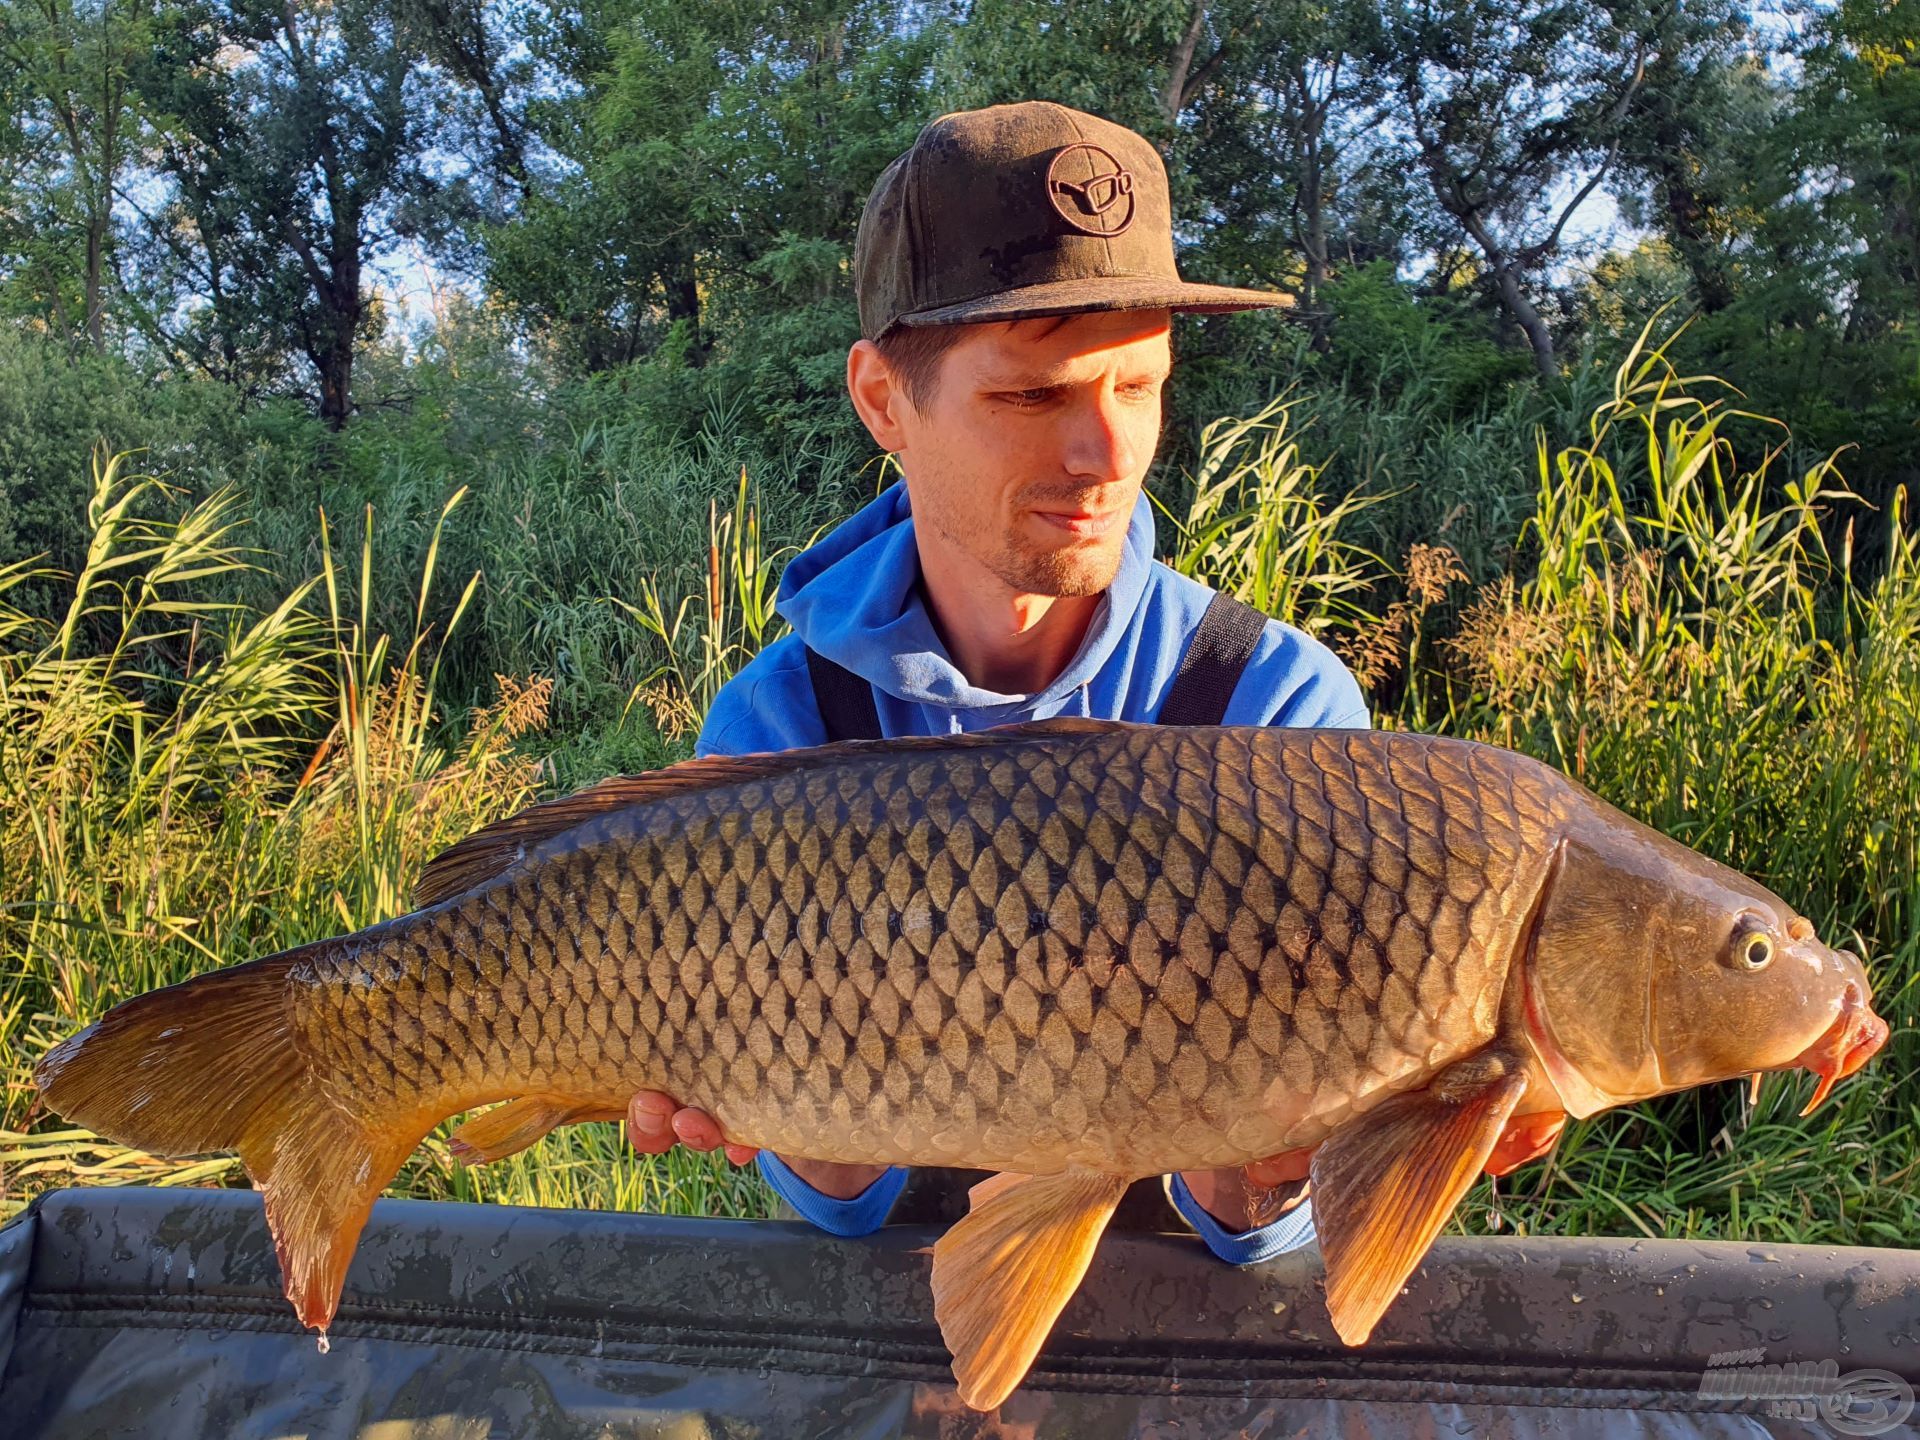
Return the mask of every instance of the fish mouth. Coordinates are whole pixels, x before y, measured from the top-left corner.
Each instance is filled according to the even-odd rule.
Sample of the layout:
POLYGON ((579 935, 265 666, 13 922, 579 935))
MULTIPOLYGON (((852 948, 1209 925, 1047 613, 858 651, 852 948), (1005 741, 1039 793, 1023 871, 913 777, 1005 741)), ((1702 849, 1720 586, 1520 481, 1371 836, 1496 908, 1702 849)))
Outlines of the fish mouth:
POLYGON ((1859 984, 1849 979, 1844 990, 1840 1010, 1833 1022, 1811 1045, 1784 1068, 1805 1068, 1820 1079, 1807 1105, 1798 1114, 1808 1116, 1825 1100, 1838 1082, 1860 1070, 1885 1044, 1891 1031, 1886 1021, 1873 1012, 1859 984))

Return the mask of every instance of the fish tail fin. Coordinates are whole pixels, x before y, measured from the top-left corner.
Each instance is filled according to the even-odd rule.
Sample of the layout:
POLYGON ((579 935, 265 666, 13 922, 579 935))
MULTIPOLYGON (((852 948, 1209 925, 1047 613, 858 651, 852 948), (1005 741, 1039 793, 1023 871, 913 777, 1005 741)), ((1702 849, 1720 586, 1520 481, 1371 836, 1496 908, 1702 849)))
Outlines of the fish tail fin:
POLYGON ((235 1150, 262 1194, 287 1292, 303 1324, 324 1330, 337 1307, 349 1258, 374 1200, 433 1124, 431 1116, 372 1117, 353 1113, 320 1083, 295 1040, 288 984, 290 969, 319 946, 310 946, 206 975, 130 999, 48 1052, 35 1069, 35 1080, 48 1105, 63 1117, 117 1142, 166 1157, 235 1150))

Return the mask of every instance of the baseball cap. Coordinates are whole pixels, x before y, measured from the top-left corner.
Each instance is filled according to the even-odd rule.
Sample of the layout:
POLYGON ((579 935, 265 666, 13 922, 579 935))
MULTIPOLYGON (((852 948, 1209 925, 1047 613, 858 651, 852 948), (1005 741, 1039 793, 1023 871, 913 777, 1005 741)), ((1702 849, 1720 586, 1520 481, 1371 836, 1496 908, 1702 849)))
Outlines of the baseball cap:
POLYGON ((1168 188, 1163 162, 1146 138, 1112 121, 1050 102, 1030 101, 951 113, 928 123, 909 150, 884 170, 866 203, 857 233, 853 268, 862 334, 871 341, 897 324, 915 326, 986 322, 1092 311, 1153 308, 1210 313, 1288 306, 1292 297, 1274 292, 1185 282, 1175 264, 1168 188))

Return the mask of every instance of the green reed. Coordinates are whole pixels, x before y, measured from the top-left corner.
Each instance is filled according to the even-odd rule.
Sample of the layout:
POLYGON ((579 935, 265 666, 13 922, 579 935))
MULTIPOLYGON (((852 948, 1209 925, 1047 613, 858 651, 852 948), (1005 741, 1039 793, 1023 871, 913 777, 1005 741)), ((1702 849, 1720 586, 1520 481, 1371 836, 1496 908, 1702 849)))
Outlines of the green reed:
MULTIPOLYGON (((398 913, 427 857, 462 834, 542 793, 680 754, 717 689, 780 629, 770 602, 783 551, 762 534, 769 508, 711 456, 662 462, 588 432, 554 484, 529 471, 481 496, 405 500, 416 583, 397 594, 372 511, 340 551, 324 516, 312 527, 313 580, 266 587, 242 541, 235 497, 218 494, 158 521, 159 484, 102 458, 89 514, 95 541, 61 618, 42 622, 5 603, 11 588, 47 580, 27 564, 0 569, 0 1147, 11 1206, 56 1183, 236 1183, 231 1161, 157 1161, 78 1132, 33 1109, 29 1067, 51 1042, 131 993, 398 913), (441 692, 453 664, 467 677, 504 670, 492 702, 453 724, 441 692), (601 589, 544 590, 540 567, 596 526, 611 540, 569 561, 601 589), (544 729, 555 685, 575 687, 575 734, 544 729), (600 516, 586 528, 560 525, 568 507, 600 516)), ((1477 1192, 1459 1218, 1464 1229, 1908 1244, 1920 1218, 1915 1010, 1920 954, 1920 547, 1904 497, 1896 497, 1883 554, 1853 553, 1854 501, 1832 459, 1784 475, 1785 427, 1742 412, 1723 382, 1676 372, 1649 328, 1596 396, 1574 444, 1536 437, 1533 500, 1512 516, 1508 570, 1472 593, 1463 576, 1493 573, 1445 524, 1409 549, 1400 581, 1365 544, 1381 491, 1336 492, 1299 396, 1208 426, 1167 546, 1174 566, 1311 629, 1346 650, 1386 726, 1444 731, 1525 750, 1569 772, 1628 812, 1764 881, 1867 960, 1894 1036, 1886 1052, 1812 1118, 1797 1118, 1810 1077, 1772 1077, 1754 1107, 1734 1084, 1672 1097, 1572 1124, 1555 1154, 1477 1192), (1730 439, 1734 427, 1781 440, 1757 452, 1730 439)), ((396 1192, 492 1201, 762 1215, 768 1196, 753 1175, 701 1156, 634 1157, 612 1125, 578 1126, 492 1167, 460 1171, 438 1134, 408 1164, 396 1192)), ((775 536, 796 537, 849 499, 853 466, 841 457, 826 491, 777 490, 775 536)), ((1446 494, 1432 493, 1422 511, 1454 516, 1446 494)))
MULTIPOLYGON (((441 653, 476 589, 469 578, 444 627, 429 623, 443 527, 462 495, 442 507, 410 607, 414 630, 400 642, 375 625, 374 513, 365 511, 355 565, 343 567, 321 514, 321 573, 263 613, 195 598, 251 566, 232 493, 215 494, 169 520, 146 518, 160 485, 103 456, 95 464, 88 563, 66 583, 70 601, 59 623, 39 621, 5 602, 12 588, 47 575, 27 562, 0 568, 0 1166, 3 1214, 55 1184, 237 1184, 236 1161, 160 1160, 62 1125, 36 1107, 30 1067, 49 1045, 124 998, 210 969, 380 921, 410 908, 410 888, 427 858, 473 829, 534 799, 542 775, 521 744, 544 727, 552 682, 499 680, 498 700, 452 728, 439 717, 441 653)), ((703 1157, 636 1157, 603 1125, 567 1133, 489 1173, 462 1173, 438 1136, 412 1160, 399 1186, 407 1193, 579 1205, 648 1205, 760 1214, 767 1201, 756 1180, 703 1157)))

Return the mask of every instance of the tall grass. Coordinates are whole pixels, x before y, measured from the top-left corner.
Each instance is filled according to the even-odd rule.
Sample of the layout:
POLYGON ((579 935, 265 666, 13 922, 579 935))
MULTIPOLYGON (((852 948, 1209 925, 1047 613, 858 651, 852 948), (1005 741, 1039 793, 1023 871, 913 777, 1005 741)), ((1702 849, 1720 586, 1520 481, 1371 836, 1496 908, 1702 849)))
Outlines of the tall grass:
POLYGON ((1355 492, 1329 502, 1321 482, 1325 467, 1306 460, 1292 420, 1299 401, 1280 397, 1247 418, 1222 417, 1204 427, 1185 517, 1176 519, 1155 496, 1178 538, 1169 563, 1177 572, 1201 580, 1273 616, 1316 633, 1372 618, 1360 603, 1375 582, 1379 558, 1346 537, 1354 518, 1386 497, 1355 492))
POLYGON ((778 569, 794 546, 764 551, 758 503, 750 494, 747 470, 743 466, 733 507, 723 516, 716 501, 709 504, 704 584, 697 592, 682 594, 670 621, 659 578, 643 581, 639 605, 616 598, 612 601, 661 646, 665 658, 637 684, 629 701, 644 699, 663 730, 676 740, 695 732, 727 681, 784 628, 773 611, 778 569))
MULTIPOLYGON (((222 491, 168 521, 137 518, 158 482, 129 472, 123 458, 97 461, 90 513, 93 541, 61 622, 44 622, 6 604, 8 591, 44 573, 20 562, 0 569, 0 1132, 8 1210, 50 1185, 72 1183, 188 1184, 237 1178, 235 1161, 163 1162, 36 1116, 30 1065, 55 1040, 124 998, 210 968, 376 922, 408 909, 411 885, 426 859, 470 830, 531 800, 541 773, 522 743, 545 726, 552 680, 498 678, 496 700, 451 729, 439 717, 441 654, 476 588, 469 578, 443 630, 429 624, 443 528, 462 496, 441 508, 411 605, 412 633, 400 644, 372 622, 379 584, 373 512, 364 513, 356 566, 341 567, 323 515, 320 573, 263 613, 194 596, 224 587, 253 562, 237 531, 235 496, 222 491), (83 652, 76 637, 104 626, 109 643, 83 652)), ((546 1203, 671 1205, 752 1214, 766 1204, 757 1182, 699 1158, 636 1158, 604 1128, 555 1137, 527 1156, 481 1176, 459 1172, 437 1136, 416 1156, 402 1182, 409 1192, 546 1203)))
MULTIPOLYGON (((833 484, 802 492, 785 475, 761 493, 715 436, 705 454, 650 459, 610 434, 582 434, 574 461, 528 460, 520 480, 442 503, 425 481, 401 497, 403 544, 367 512, 343 562, 330 527, 311 527, 313 579, 275 588, 255 573, 252 609, 228 601, 249 567, 231 495, 214 495, 167 523, 137 518, 151 482, 104 462, 95 483, 93 546, 62 620, 41 622, 3 603, 29 567, 0 570, 0 1022, 11 1204, 53 1183, 233 1180, 229 1162, 161 1163, 58 1126, 31 1110, 29 1064, 53 1039, 139 989, 395 914, 425 859, 446 842, 542 792, 676 756, 720 685, 779 629, 770 598, 787 545, 857 498, 852 462, 833 458, 833 484), (446 686, 498 670, 489 702, 450 722, 446 686), (573 506, 606 532, 608 554, 546 550, 583 544, 573 506), (567 734, 546 728, 556 694, 573 687, 567 734), (542 590, 549 561, 567 588, 542 590)), ((1862 513, 1830 460, 1780 475, 1784 450, 1747 444, 1770 429, 1716 380, 1679 374, 1645 333, 1576 424, 1548 415, 1530 450, 1502 460, 1533 475, 1530 504, 1441 474, 1417 498, 1433 529, 1411 539, 1376 523, 1418 476, 1381 463, 1378 486, 1356 492, 1334 473, 1355 417, 1324 428, 1297 394, 1209 426, 1168 517, 1172 564, 1327 636, 1355 663, 1383 724, 1466 735, 1538 754, 1637 816, 1766 882, 1868 960, 1894 1038, 1883 1056, 1814 1117, 1797 1119, 1807 1077, 1774 1078, 1754 1108, 1735 1085, 1669 1098, 1573 1125, 1555 1154, 1480 1192, 1461 1220, 1468 1228, 1908 1243, 1920 1218, 1914 1001, 1920 949, 1920 552, 1903 499, 1886 518, 1884 554, 1855 556, 1848 520, 1862 513)), ((399 1182, 409 1194, 761 1214, 767 1198, 751 1175, 694 1157, 639 1161, 608 1126, 582 1126, 500 1165, 464 1173, 432 1139, 399 1182)), ((293 520, 281 514, 272 549, 293 553, 293 520)), ((1491 448, 1491 432, 1458 440, 1464 458, 1491 448)))
POLYGON ((1522 540, 1527 569, 1484 590, 1448 647, 1461 670, 1423 677, 1444 694, 1446 729, 1536 753, 1652 825, 1768 884, 1816 922, 1825 938, 1866 955, 1892 1041, 1875 1064, 1812 1118, 1796 1119, 1811 1077, 1771 1078, 1756 1108, 1736 1085, 1689 1093, 1573 1125, 1554 1158, 1515 1176, 1502 1221, 1540 1230, 1910 1244, 1920 1217, 1920 1086, 1914 1012, 1920 960, 1920 585, 1911 517, 1898 497, 1872 583, 1856 584, 1850 545, 1830 554, 1825 531, 1857 507, 1830 460, 1788 479, 1770 473, 1779 451, 1739 457, 1724 432, 1735 411, 1719 381, 1679 375, 1643 333, 1592 419, 1586 444, 1538 451, 1539 501, 1522 540))
MULTIPOLYGON (((657 590, 669 625, 681 598, 705 592, 710 523, 735 509, 743 470, 753 491, 771 497, 757 512, 769 522, 758 559, 763 562, 852 509, 863 493, 862 456, 821 440, 772 462, 743 436, 727 433, 722 412, 688 444, 668 445, 644 419, 555 410, 539 443, 495 456, 422 456, 400 449, 324 486, 318 498, 329 510, 352 517, 374 502, 380 515, 372 555, 382 575, 418 576, 437 532, 443 565, 452 573, 485 575, 459 628, 444 639, 441 691, 455 706, 486 700, 496 673, 545 676, 553 681, 552 720, 567 733, 603 728, 625 708, 634 688, 670 657, 654 634, 621 605, 644 606, 649 589, 657 590), (448 495, 466 495, 458 511, 441 522, 440 511, 448 495)), ((239 596, 263 609, 323 564, 312 497, 256 492, 249 501, 258 544, 275 555, 270 573, 254 574, 239 596)), ((414 624, 411 598, 404 584, 376 586, 370 622, 394 635, 414 624)), ((430 618, 444 629, 456 591, 444 586, 430 618)))

